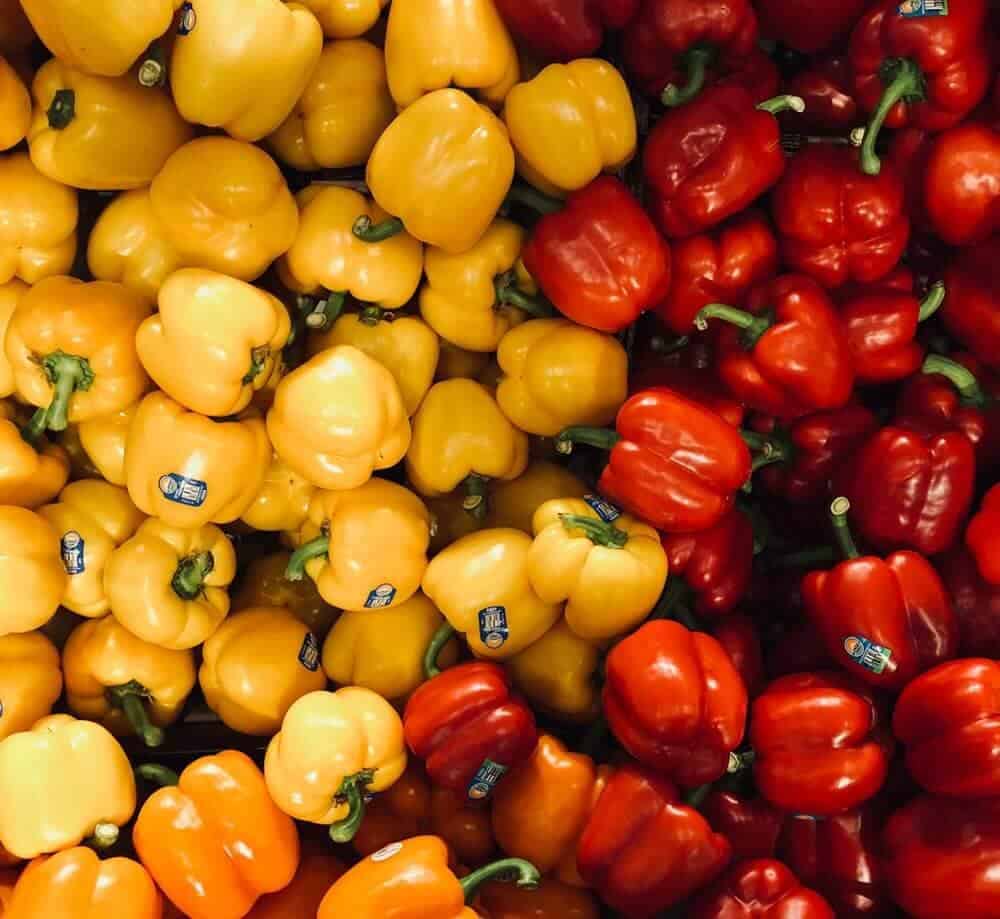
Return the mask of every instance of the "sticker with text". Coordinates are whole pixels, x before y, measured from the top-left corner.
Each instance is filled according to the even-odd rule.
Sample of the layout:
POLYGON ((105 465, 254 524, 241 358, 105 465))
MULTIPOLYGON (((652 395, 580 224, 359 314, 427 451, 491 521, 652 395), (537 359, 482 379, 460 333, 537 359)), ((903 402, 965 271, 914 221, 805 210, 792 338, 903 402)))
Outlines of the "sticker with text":
POLYGON ((85 541, 77 531, 72 530, 65 533, 61 538, 60 545, 61 556, 65 570, 68 575, 77 575, 83 573, 86 569, 84 552, 85 548, 85 541))
POLYGON ((919 18, 940 17, 948 15, 948 0, 903 0, 897 7, 898 14, 904 18, 919 18))
POLYGON ((481 642, 488 648, 495 650, 503 646, 508 639, 509 633, 506 610, 503 606, 493 605, 479 611, 478 616, 479 633, 481 642))
POLYGON ((320 648, 319 643, 315 635, 310 631, 305 637, 300 648, 298 656, 298 660, 304 667, 312 672, 316 672, 319 668, 320 654, 320 648))
POLYGON ((159 490, 168 501, 191 507, 199 507, 203 505, 207 496, 208 488, 204 481, 184 476, 177 473, 172 473, 159 477, 159 490))
POLYGON ((591 508, 604 522, 611 523, 621 516, 621 511, 612 504, 601 497, 593 494, 587 494, 582 498, 591 508))
POLYGON ((881 674, 886 668, 890 661, 892 653, 891 649, 880 645, 863 636, 849 636, 844 639, 843 646, 845 651, 854 662, 876 674, 881 674))
POLYGON ((396 588, 392 585, 388 583, 384 583, 371 590, 368 595, 364 605, 365 609, 376 609, 388 607, 393 601, 396 595, 396 588))
POLYGON ((382 862, 391 858, 397 854, 402 850, 403 846, 402 842, 395 842, 384 847, 371 855, 370 859, 375 862, 382 862))
POLYGON ((507 767, 486 759, 480 767, 470 784, 467 793, 469 799, 476 800, 482 800, 489 797, 496 785, 507 771, 507 767))

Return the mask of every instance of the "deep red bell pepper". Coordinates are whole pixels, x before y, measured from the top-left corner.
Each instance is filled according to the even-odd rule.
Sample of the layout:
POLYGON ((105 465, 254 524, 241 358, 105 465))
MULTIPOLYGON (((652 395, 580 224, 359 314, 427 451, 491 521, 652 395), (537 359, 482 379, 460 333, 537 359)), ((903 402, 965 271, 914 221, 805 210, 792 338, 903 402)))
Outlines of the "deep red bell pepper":
POLYGON ((640 391, 665 388, 708 408, 734 427, 738 427, 744 422, 745 408, 722 384, 714 370, 708 368, 686 367, 678 365, 665 365, 657 367, 647 367, 634 374, 630 380, 630 391, 634 393, 640 391))
POLYGON ((726 839, 713 831, 699 811, 682 803, 676 787, 666 778, 638 765, 626 765, 613 773, 598 800, 578 844, 576 856, 578 870, 586 883, 595 889, 605 903, 630 919, 645 919, 682 900, 717 876, 729 861, 731 849, 726 839))
POLYGON ((714 781, 726 773, 730 756, 743 740, 748 700, 745 686, 726 652, 712 636, 687 630, 681 623, 665 620, 652 620, 613 647, 606 660, 606 679, 602 694, 604 715, 613 734, 632 756, 683 786, 692 787, 714 781))
POLYGON ((695 321, 696 327, 706 328, 709 319, 718 319, 730 324, 720 333, 718 363, 720 376, 738 398, 753 409, 782 418, 795 418, 816 410, 845 406, 851 395, 854 377, 846 335, 833 306, 823 289, 808 277, 784 275, 752 291, 748 303, 748 311, 741 311, 724 304, 711 304, 700 311, 695 321))
POLYGON ((877 794, 887 776, 889 758, 874 702, 866 688, 837 673, 805 673, 788 675, 773 682, 752 704, 750 740, 756 754, 753 768, 757 788, 772 804, 786 811, 823 817, 851 810, 877 794))
POLYGON ((900 695, 893 716, 893 730, 898 740, 905 745, 905 760, 908 771, 923 788, 931 793, 966 798, 996 797, 1000 792, 1000 663, 984 658, 968 658, 944 663, 912 681, 900 695))
POLYGON ((962 656, 1000 658, 1000 586, 991 584, 982 578, 975 560, 964 544, 960 544, 934 561, 951 596, 954 610, 960 624, 962 656))
POLYGON ((564 208, 541 218, 522 254, 524 264, 548 299, 566 316, 579 324, 605 332, 619 332, 636 320, 641 312, 663 298, 670 284, 670 251, 645 212, 623 183, 611 176, 603 176, 568 197, 564 208))
POLYGON ((734 860, 770 857, 774 854, 786 815, 761 797, 745 798, 733 792, 713 790, 699 808, 715 831, 726 837, 732 848, 734 860))
POLYGON ((990 369, 1000 370, 1000 273, 996 269, 1000 262, 1000 234, 984 243, 961 250, 950 260, 944 276, 948 293, 941 315, 948 331, 990 369))
POLYGON ((925 199, 925 179, 927 172, 927 165, 936 135, 916 128, 904 128, 893 133, 888 150, 888 161, 903 180, 906 210, 913 230, 928 231, 930 226, 925 199))
POLYGON ((756 105, 750 93, 740 87, 708 87, 691 103, 667 112, 652 129, 643 152, 643 175, 649 192, 647 205, 660 228, 668 238, 682 238, 699 233, 742 211, 776 183, 785 169, 785 156, 781 147, 780 129, 775 114, 788 108, 802 109, 802 100, 791 96, 780 96, 756 105))
POLYGON ((607 464, 599 480, 599 490, 617 504, 661 530, 671 533, 697 532, 713 526, 732 508, 735 495, 752 472, 750 453, 737 430, 712 411, 670 390, 658 389, 640 392, 625 401, 616 418, 617 432, 571 427, 557 437, 557 451, 570 452, 575 441, 611 449, 607 464))
POLYGON ((850 66, 846 57, 839 55, 827 55, 816 60, 788 80, 788 91, 804 99, 805 111, 795 122, 801 131, 806 129, 841 134, 857 123, 858 109, 853 93, 850 66))
POLYGON ((812 919, 835 919, 835 915, 829 904, 819 893, 804 886, 788 867, 776 859, 755 859, 737 863, 719 880, 694 900, 687 913, 689 919, 812 919))
POLYGON ((971 520, 966 530, 965 542, 976 562, 979 572, 983 579, 991 584, 1000 586, 1000 485, 994 485, 985 496, 978 511, 971 520))
POLYGON ((899 262, 909 238, 909 224, 904 205, 904 186, 897 170, 887 165, 877 177, 862 175, 857 168, 857 153, 849 148, 818 144, 811 146, 792 158, 772 197, 772 214, 777 227, 782 260, 792 270, 808 274, 830 290, 851 281, 872 282, 887 275, 899 262))
POLYGON ((761 22, 762 34, 769 38, 777 39, 789 47, 804 54, 811 54, 835 46, 849 34, 867 4, 867 0, 765 0, 757 0, 756 6, 761 22))
POLYGON ((757 628, 749 617, 741 613, 735 613, 726 616, 712 627, 712 634, 726 652, 740 676, 750 698, 754 698, 763 690, 765 683, 763 652, 757 628))

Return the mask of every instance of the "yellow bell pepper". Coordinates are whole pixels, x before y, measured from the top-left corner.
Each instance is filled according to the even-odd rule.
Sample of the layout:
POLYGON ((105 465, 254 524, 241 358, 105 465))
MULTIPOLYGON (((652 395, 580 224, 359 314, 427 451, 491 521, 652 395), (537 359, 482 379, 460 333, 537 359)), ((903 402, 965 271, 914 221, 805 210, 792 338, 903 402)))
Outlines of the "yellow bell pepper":
POLYGON ((32 511, 14 506, 0 506, 0 615, 0 636, 32 631, 44 625, 55 613, 65 591, 67 579, 60 554, 58 534, 48 521, 32 511))
POLYGON ((254 146, 224 137, 202 137, 187 143, 172 155, 150 186, 150 200, 154 214, 168 243, 178 252, 186 266, 210 269, 249 282, 260 276, 277 257, 287 251, 295 239, 298 226, 298 209, 279 168, 266 152, 254 146))
POLYGON ((584 187, 604 171, 615 171, 629 161, 635 153, 637 141, 636 119, 627 83, 611 63, 597 59, 579 59, 566 64, 551 64, 532 80, 514 87, 506 99, 504 116, 518 160, 518 170, 528 181, 545 191, 563 195, 584 187))
POLYGON ((127 72, 150 44, 170 28, 174 12, 183 0, 144 0, 140 5, 127 0, 102 0, 98 3, 81 4, 75 0, 23 0, 22 5, 34 29, 53 55, 74 68, 90 73, 117 77, 127 72))
POLYGON ((563 319, 540 319, 525 323, 504 336, 497 352, 497 359, 503 374, 496 391, 496 399, 505 415, 520 429, 532 434, 551 437, 572 425, 602 426, 612 422, 628 394, 628 358, 625 350, 616 338, 563 319))
POLYGON ((117 841, 119 828, 130 820, 136 807, 136 790, 131 765, 117 740, 101 725, 60 713, 40 719, 29 731, 17 733, 0 742, 0 817, 0 843, 12 854, 25 860, 78 845, 89 836, 99 848, 105 848, 117 841))
POLYGON ((69 477, 70 469, 70 460, 65 448, 39 438, 35 443, 30 443, 24 438, 13 407, 8 403, 0 403, 0 501, 0 505, 14 505, 33 509, 53 499, 64 487, 69 477))
POLYGON ((175 529, 157 518, 150 518, 141 525, 134 536, 113 552, 106 565, 104 581, 113 616, 130 632, 143 640, 169 649, 184 650, 203 643, 218 627, 228 612, 230 603, 227 588, 235 576, 236 558, 232 544, 218 526, 206 525, 196 529, 175 529))
POLYGON ((285 715, 294 702, 309 693, 325 689, 327 681, 320 664, 320 643, 316 636, 288 610, 274 607, 255 607, 230 616, 205 643, 199 682, 209 706, 229 728, 244 734, 272 736, 280 729, 285 715))
POLYGON ((432 517, 422 501, 407 488, 384 479, 372 478, 361 486, 347 490, 316 492, 310 504, 308 518, 294 538, 298 546, 289 563, 286 575, 290 580, 299 580, 307 572, 326 602, 345 611, 381 610, 396 606, 408 600, 418 589, 426 567, 432 517))
POLYGON ((656 529, 590 496, 586 498, 553 499, 540 506, 533 517, 534 538, 527 562, 528 577, 533 589, 548 603, 566 602, 565 615, 570 629, 583 638, 593 640, 612 638, 636 627, 653 609, 664 588, 668 572, 667 558, 656 529))
POLYGON ((81 623, 71 634, 63 650, 63 667, 68 707, 79 716, 100 723, 114 734, 137 734, 149 748, 161 745, 164 739, 163 728, 177 721, 196 680, 193 653, 189 650, 170 650, 142 640, 127 630, 112 616, 81 623))
POLYGON ((588 491, 586 484, 562 465, 543 460, 536 460, 531 462, 523 474, 513 480, 495 483, 491 490, 488 523, 494 527, 510 527, 533 535, 532 524, 535 512, 544 502, 554 498, 570 498, 583 497, 588 491))
POLYGON ((32 724, 48 714, 61 693, 63 683, 58 650, 48 638, 40 632, 7 635, 0 639, 0 700, 2 707, 0 714, 0 741, 14 733, 29 730, 32 724))
POLYGON ((467 535, 441 552, 430 562, 424 576, 422 588, 456 631, 463 633, 470 648, 477 657, 504 660, 512 657, 531 645, 545 634, 559 618, 562 610, 558 603, 544 600, 534 591, 528 579, 528 560, 532 542, 529 536, 517 530, 494 528, 467 535))
POLYGON ((24 51, 32 45, 36 38, 35 32, 26 16, 19 0, 0 0, 0 53, 7 55, 24 51))
POLYGON ((319 20, 326 36, 330 38, 354 38, 365 34, 376 25, 383 9, 390 0, 302 0, 303 4, 310 9, 319 20))
POLYGON ((253 560, 241 574, 239 591, 232 601, 232 610, 236 612, 259 606, 281 607, 287 609, 322 640, 338 617, 338 611, 326 604, 321 598, 313 581, 307 577, 294 583, 285 579, 285 572, 291 557, 291 552, 281 551, 253 560))
POLYGON ((128 191, 116 197, 100 215, 89 237, 87 255, 89 269, 96 279, 121 283, 154 302, 164 280, 183 265, 182 257, 167 240, 153 212, 148 189, 128 191))
POLYGON ((289 374, 279 383, 273 405, 267 416, 267 431, 275 450, 289 467, 319 488, 341 490, 355 488, 365 483, 376 469, 390 468, 401 460, 410 446, 411 432, 409 421, 399 388, 390 372, 356 347, 341 345, 323 351, 289 374))
POLYGON ((408 415, 413 416, 432 384, 438 361, 440 346, 438 337, 425 322, 416 317, 384 312, 379 307, 369 307, 361 313, 353 313, 340 316, 328 331, 309 336, 307 347, 310 354, 315 354, 327 348, 339 345, 350 345, 366 353, 390 371, 397 383, 408 415))
POLYGON ((335 692, 314 692, 302 697, 292 705, 284 719, 281 730, 269 743, 265 759, 265 778, 273 800, 282 811, 297 819, 330 826, 330 834, 335 842, 349 842, 363 819, 365 795, 382 791, 393 785, 405 770, 407 762, 402 723, 398 714, 386 700, 370 690, 351 686, 335 692))
POLYGON ((279 263, 279 274, 288 288, 304 294, 322 294, 323 300, 306 319, 308 327, 319 329, 327 327, 342 308, 345 295, 349 294, 357 300, 391 309, 402 307, 411 299, 419 284, 423 269, 423 246, 406 232, 397 232, 381 241, 367 242, 353 232, 355 225, 363 221, 381 228, 386 214, 375 203, 358 192, 345 187, 310 185, 296 196, 301 212, 299 231, 292 246, 279 263))
POLYGON ((509 189, 514 175, 514 156, 505 125, 491 112, 458 89, 441 89, 420 98, 396 117, 377 142, 367 165, 367 184, 381 208, 400 219, 408 232, 418 239, 455 254, 470 249, 488 229, 509 189))
POLYGON ((275 131, 286 119, 303 92, 318 61, 323 45, 322 29, 316 17, 304 6, 279 0, 198 0, 194 7, 195 22, 180 26, 170 60, 170 85, 179 110, 187 122, 220 128, 239 140, 256 141, 275 131))
POLYGON ((142 400, 131 423, 126 443, 125 469, 127 490, 136 506, 151 516, 156 516, 172 526, 194 529, 210 522, 227 523, 234 521, 250 507, 263 486, 272 453, 263 421, 255 409, 248 409, 236 418, 214 420, 187 410, 161 392, 153 392, 142 400))
MULTIPOLYGON (((22 281, 14 279, 0 285, 0 344, 4 339, 12 316, 18 304, 30 287, 22 281)), ((13 394, 16 390, 16 383, 13 368, 6 356, 5 350, 0 346, 0 398, 5 398, 13 394)))
MULTIPOLYGON (((362 686, 389 700, 398 701, 404 699, 424 681, 423 659, 428 646, 444 620, 434 604, 419 590, 407 601, 391 609, 345 612, 331 630, 323 647, 322 664, 327 676, 337 684, 362 686)), ((452 666, 456 661, 458 649, 455 642, 450 642, 438 658, 438 667, 452 666)))
POLYGON ((136 333, 136 350, 148 374, 165 393, 189 409, 210 416, 231 416, 249 406, 254 392, 265 385, 292 331, 289 315, 283 304, 274 296, 245 282, 203 269, 183 269, 170 276, 159 289, 159 311, 144 321, 136 333))
POLYGON ((479 375, 485 370, 490 360, 490 355, 461 348, 446 340, 442 339, 440 343, 440 353, 434 381, 441 381, 456 378, 478 379, 479 375))
POLYGON ((135 402, 120 411, 103 415, 80 423, 76 429, 81 444, 88 457, 102 477, 112 484, 122 486, 126 485, 125 466, 125 449, 130 424, 138 409, 139 403, 135 402))
POLYGON ((519 78, 519 61, 513 42, 492 0, 394 0, 389 12, 385 45, 385 56, 390 91, 398 107, 404 109, 427 93, 452 86, 468 91, 490 104, 499 107, 519 78))
POLYGON ((293 471, 281 458, 274 454, 268 467, 263 486, 249 507, 241 516, 241 520, 257 531, 292 531, 300 528, 307 518, 310 504, 316 491, 316 487, 293 471))
POLYGON ((5 284, 16 277, 29 284, 34 284, 43 278, 68 272, 73 265, 77 244, 78 203, 76 191, 46 177, 33 165, 27 153, 14 153, 0 156, 0 284, 5 284))
POLYGON ((146 516, 135 507, 124 489, 96 479, 84 479, 64 487, 57 503, 47 505, 37 511, 56 529, 63 564, 68 576, 67 588, 60 603, 68 609, 88 619, 105 615, 110 609, 103 582, 104 571, 111 553, 134 535, 146 516))
POLYGON ((116 77, 93 76, 53 57, 40 68, 33 82, 34 113, 28 135, 31 160, 43 174, 54 180, 77 188, 91 190, 115 190, 139 188, 149 184, 173 152, 191 139, 194 130, 180 116, 167 88, 145 88, 131 75, 116 77))
POLYGON ((563 618, 531 646, 506 662, 506 666, 516 687, 528 698, 534 707, 560 720, 575 722, 594 720, 600 710, 600 688, 597 678, 600 661, 599 647, 574 633, 563 618))
POLYGON ((31 120, 31 98, 26 86, 10 63, 0 53, 0 150, 6 150, 17 145, 27 135, 31 120))
POLYGON ((290 116, 267 140, 267 145, 282 162, 304 172, 312 172, 324 168, 342 168, 361 165, 366 162, 378 138, 395 116, 396 108, 388 88, 384 55, 380 48, 368 41, 354 39, 331 42, 325 45, 316 68, 290 116))

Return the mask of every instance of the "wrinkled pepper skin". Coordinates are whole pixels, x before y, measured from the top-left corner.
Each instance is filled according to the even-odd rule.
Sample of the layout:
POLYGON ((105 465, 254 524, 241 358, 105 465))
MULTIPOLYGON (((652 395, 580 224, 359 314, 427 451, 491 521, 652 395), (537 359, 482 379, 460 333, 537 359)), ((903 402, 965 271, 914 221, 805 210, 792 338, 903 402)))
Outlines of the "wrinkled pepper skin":
POLYGON ((21 634, 9 634, 0 639, 0 697, 3 701, 3 711, 0 715, 0 741, 17 732, 28 731, 35 722, 50 714, 52 707, 61 694, 63 683, 59 654, 52 642, 40 632, 29 632, 21 634))
POLYGON ((0 506, 0 543, 4 548, 0 561, 0 636, 33 631, 48 622, 56 611, 66 590, 67 578, 61 557, 59 535, 47 520, 27 509, 11 506, 0 506))
POLYGON ((71 472, 70 458, 62 446, 39 439, 36 447, 25 440, 18 425, 14 405, 6 403, 0 405, 0 453, 3 457, 3 465, 0 469, 0 505, 13 505, 34 509, 54 499, 64 488, 71 472))
POLYGON ((232 601, 233 612, 259 606, 282 607, 289 610, 319 638, 325 636, 339 613, 325 604, 310 579, 294 582, 288 581, 284 575, 291 556, 290 552, 282 551, 269 554, 254 560, 241 572, 240 589, 232 601))
POLYGON ((537 889, 522 889, 505 882, 494 882, 485 886, 479 901, 479 907, 489 919, 567 919, 599 919, 600 913, 597 901, 588 891, 551 879, 543 879, 537 889))
POLYGON ((1000 531, 1000 488, 994 486, 984 497, 977 513, 972 518, 966 530, 965 544, 975 559, 980 575, 992 585, 1000 585, 1000 554, 997 550, 995 537, 1000 531))
POLYGON ((688 914, 694 919, 779 919, 790 916, 796 919, 835 919, 836 915, 828 903, 819 893, 804 886, 786 865, 774 859, 756 859, 737 863, 724 877, 694 901, 688 914))
POLYGON ((1000 234, 982 244, 961 249, 950 261, 945 273, 945 281, 948 294, 941 312, 946 329, 984 364, 994 370, 1000 369, 1000 359, 996 350, 1000 343, 1000 284, 991 267, 1000 256, 1000 234))
POLYGON ((508 27, 517 39, 543 60, 567 62, 592 55, 601 45, 606 29, 619 29, 626 25, 638 9, 640 0, 514 0, 496 0, 496 6, 508 27))
POLYGON ((304 0, 303 5, 310 9, 320 22, 325 36, 335 39, 356 38, 370 31, 377 23, 383 8, 387 5, 388 0, 304 0))
POLYGON ((5 151, 19 144, 27 134, 31 123, 32 102, 28 90, 18 73, 0 53, 0 126, 0 151, 5 151))
POLYGON ((79 423, 77 430, 81 445, 89 458, 102 477, 111 484, 122 486, 126 485, 125 464, 125 449, 130 425, 140 403, 135 402, 118 412, 100 415, 88 421, 79 423))

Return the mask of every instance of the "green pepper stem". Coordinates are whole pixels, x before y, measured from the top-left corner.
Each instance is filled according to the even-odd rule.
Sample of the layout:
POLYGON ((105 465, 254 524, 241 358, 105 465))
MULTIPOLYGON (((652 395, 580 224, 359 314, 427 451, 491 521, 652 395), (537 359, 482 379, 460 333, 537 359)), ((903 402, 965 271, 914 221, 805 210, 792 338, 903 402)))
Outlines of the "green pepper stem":
POLYGON ((139 84, 146 88, 153 88, 165 85, 167 76, 166 56, 162 45, 158 42, 154 42, 149 48, 139 67, 137 76, 139 84))
POLYGON ((358 313, 358 319, 359 322, 368 326, 376 326, 380 321, 391 322, 395 319, 395 314, 376 305, 368 305, 358 313))
POLYGON ((860 553, 851 533, 847 517, 851 502, 845 497, 841 496, 834 499, 830 506, 829 513, 836 541, 844 558, 848 560, 860 557, 860 553))
POLYGON ((99 851, 103 851, 111 848, 117 843, 120 834, 120 830, 118 826, 114 824, 106 822, 101 822, 96 825, 91 835, 85 840, 83 844, 99 851))
POLYGON ((666 339, 662 336, 656 335, 649 339, 649 346, 652 351, 657 354, 666 356, 680 351, 687 347, 690 343, 690 336, 681 336, 670 340, 666 339))
POLYGON ((708 328, 709 320, 718 319, 734 325, 743 330, 740 341, 747 350, 751 350, 760 338, 772 326, 772 320, 767 316, 756 316, 751 313, 724 304, 712 303, 700 309, 695 318, 694 323, 697 329, 704 331, 708 328))
POLYGON ((805 111, 806 106, 804 100, 799 96, 787 94, 783 94, 764 101, 756 105, 757 109, 774 115, 786 111, 793 111, 797 113, 801 113, 805 111))
POLYGON ((63 130, 75 119, 75 91, 71 89, 59 89, 54 95, 53 100, 47 112, 47 116, 49 127, 55 130, 63 130))
POLYGON ((529 208, 543 215, 549 214, 561 210, 564 206, 564 202, 556 198, 549 196, 526 184, 516 183, 509 190, 506 196, 505 203, 517 203, 529 208))
POLYGON ((938 374, 947 378, 957 389, 964 404, 981 409, 988 405, 988 397, 981 387, 976 377, 970 370, 959 363, 943 356, 937 355, 928 355, 925 359, 921 369, 923 374, 938 374))
POLYGON ((352 227, 352 233, 358 239, 367 243, 377 243, 385 241, 403 232, 404 224, 400 218, 390 218, 376 224, 368 215, 362 215, 357 218, 352 227))
POLYGON ((886 61, 879 72, 885 86, 883 93, 866 126, 861 146, 860 160, 862 172, 869 175, 878 175, 881 169, 881 162, 875 150, 876 144, 885 121, 897 103, 901 101, 916 101, 924 98, 926 94, 926 85, 922 71, 916 63, 908 59, 899 58, 886 61))
POLYGON ((944 302, 946 293, 946 289, 943 281, 937 281, 930 288, 920 305, 918 321, 922 323, 935 314, 944 302))
POLYGON ((596 545, 608 548, 621 549, 627 544, 629 538, 627 533, 611 523, 582 515, 560 514, 559 518, 563 525, 568 530, 578 529, 596 545))
POLYGON ((662 104, 667 107, 676 107, 688 103, 700 93, 704 86, 707 70, 716 55, 711 46, 699 45, 691 48, 680 57, 680 64, 686 72, 687 80, 683 86, 679 87, 672 83, 668 84, 663 91, 661 97, 662 104))
POLYGON ((730 775, 734 775, 745 771, 754 763, 756 756, 754 749, 748 749, 741 752, 732 751, 729 755, 729 760, 726 772, 730 775))
POLYGON ((463 501, 463 509, 481 524, 485 520, 488 510, 488 479, 473 472, 464 480, 463 485, 466 495, 463 501))
POLYGON ((444 647, 457 632, 446 620, 437 630, 428 645, 423 660, 423 666, 425 677, 429 680, 439 676, 442 672, 436 663, 444 647))
POLYGON ((766 436, 754 431, 740 429, 741 437, 754 454, 752 459, 751 476, 758 470, 768 465, 787 462, 791 458, 792 446, 788 438, 777 434, 766 436))
POLYGON ((148 689, 133 679, 125 684, 109 687, 105 691, 105 696, 111 705, 122 710, 133 729, 148 747, 157 747, 162 745, 165 736, 163 730, 151 722, 145 707, 145 700, 151 699, 151 694, 148 689))
POLYGON ((313 559, 327 555, 329 548, 329 536, 324 534, 316 537, 300 546, 291 556, 285 570, 285 579, 289 581, 301 581, 305 574, 306 564, 313 559))
POLYGON ((271 355, 271 350, 269 346, 265 345, 253 348, 251 352, 250 366, 248 372, 243 378, 242 382, 245 384, 251 384, 262 372, 271 355))
POLYGON ((615 446, 621 438, 615 430, 580 426, 571 426, 560 432, 555 441, 555 448, 558 453, 566 455, 572 452, 574 444, 582 444, 596 447, 600 449, 609 450, 615 446))
POLYGON ((211 552, 205 551, 184 558, 178 564, 170 585, 177 595, 186 600, 194 600, 202 593, 204 579, 214 570, 214 558, 211 552))
POLYGON ((712 783, 706 783, 687 792, 683 795, 682 801, 685 805, 696 810, 702 805, 712 789, 712 783))
POLYGON ((494 280, 494 287, 497 304, 509 305, 521 310, 536 318, 546 318, 553 316, 553 309, 543 297, 527 294, 516 286, 516 273, 512 270, 497 276, 494 280))
POLYGON ((338 802, 346 803, 349 808, 347 816, 331 825, 329 831, 330 839, 336 843, 349 843, 357 834, 365 814, 365 797, 368 785, 374 780, 375 770, 366 769, 344 778, 336 796, 338 802))
POLYGON ((66 429, 68 422, 69 401, 74 392, 89 390, 94 380, 94 374, 87 359, 57 351, 43 358, 41 362, 41 366, 53 388, 53 398, 46 408, 39 408, 33 415, 26 428, 25 433, 29 441, 34 442, 44 430, 62 431, 66 429))
POLYGON ((337 318, 343 309, 347 293, 343 291, 328 292, 324 299, 318 301, 303 297, 299 299, 300 308, 304 306, 306 310, 305 322, 307 327, 315 331, 322 331, 328 328, 337 318))
POLYGON ((178 786, 180 778, 176 772, 160 764, 142 764, 134 769, 134 772, 139 779, 142 779, 162 787, 178 786))
POLYGON ((459 881, 464 893, 466 904, 471 903, 477 894, 480 886, 486 882, 500 875, 513 871, 517 871, 516 887, 521 888, 533 889, 539 886, 541 877, 540 872, 528 861, 517 858, 508 858, 490 864, 470 873, 459 881))

